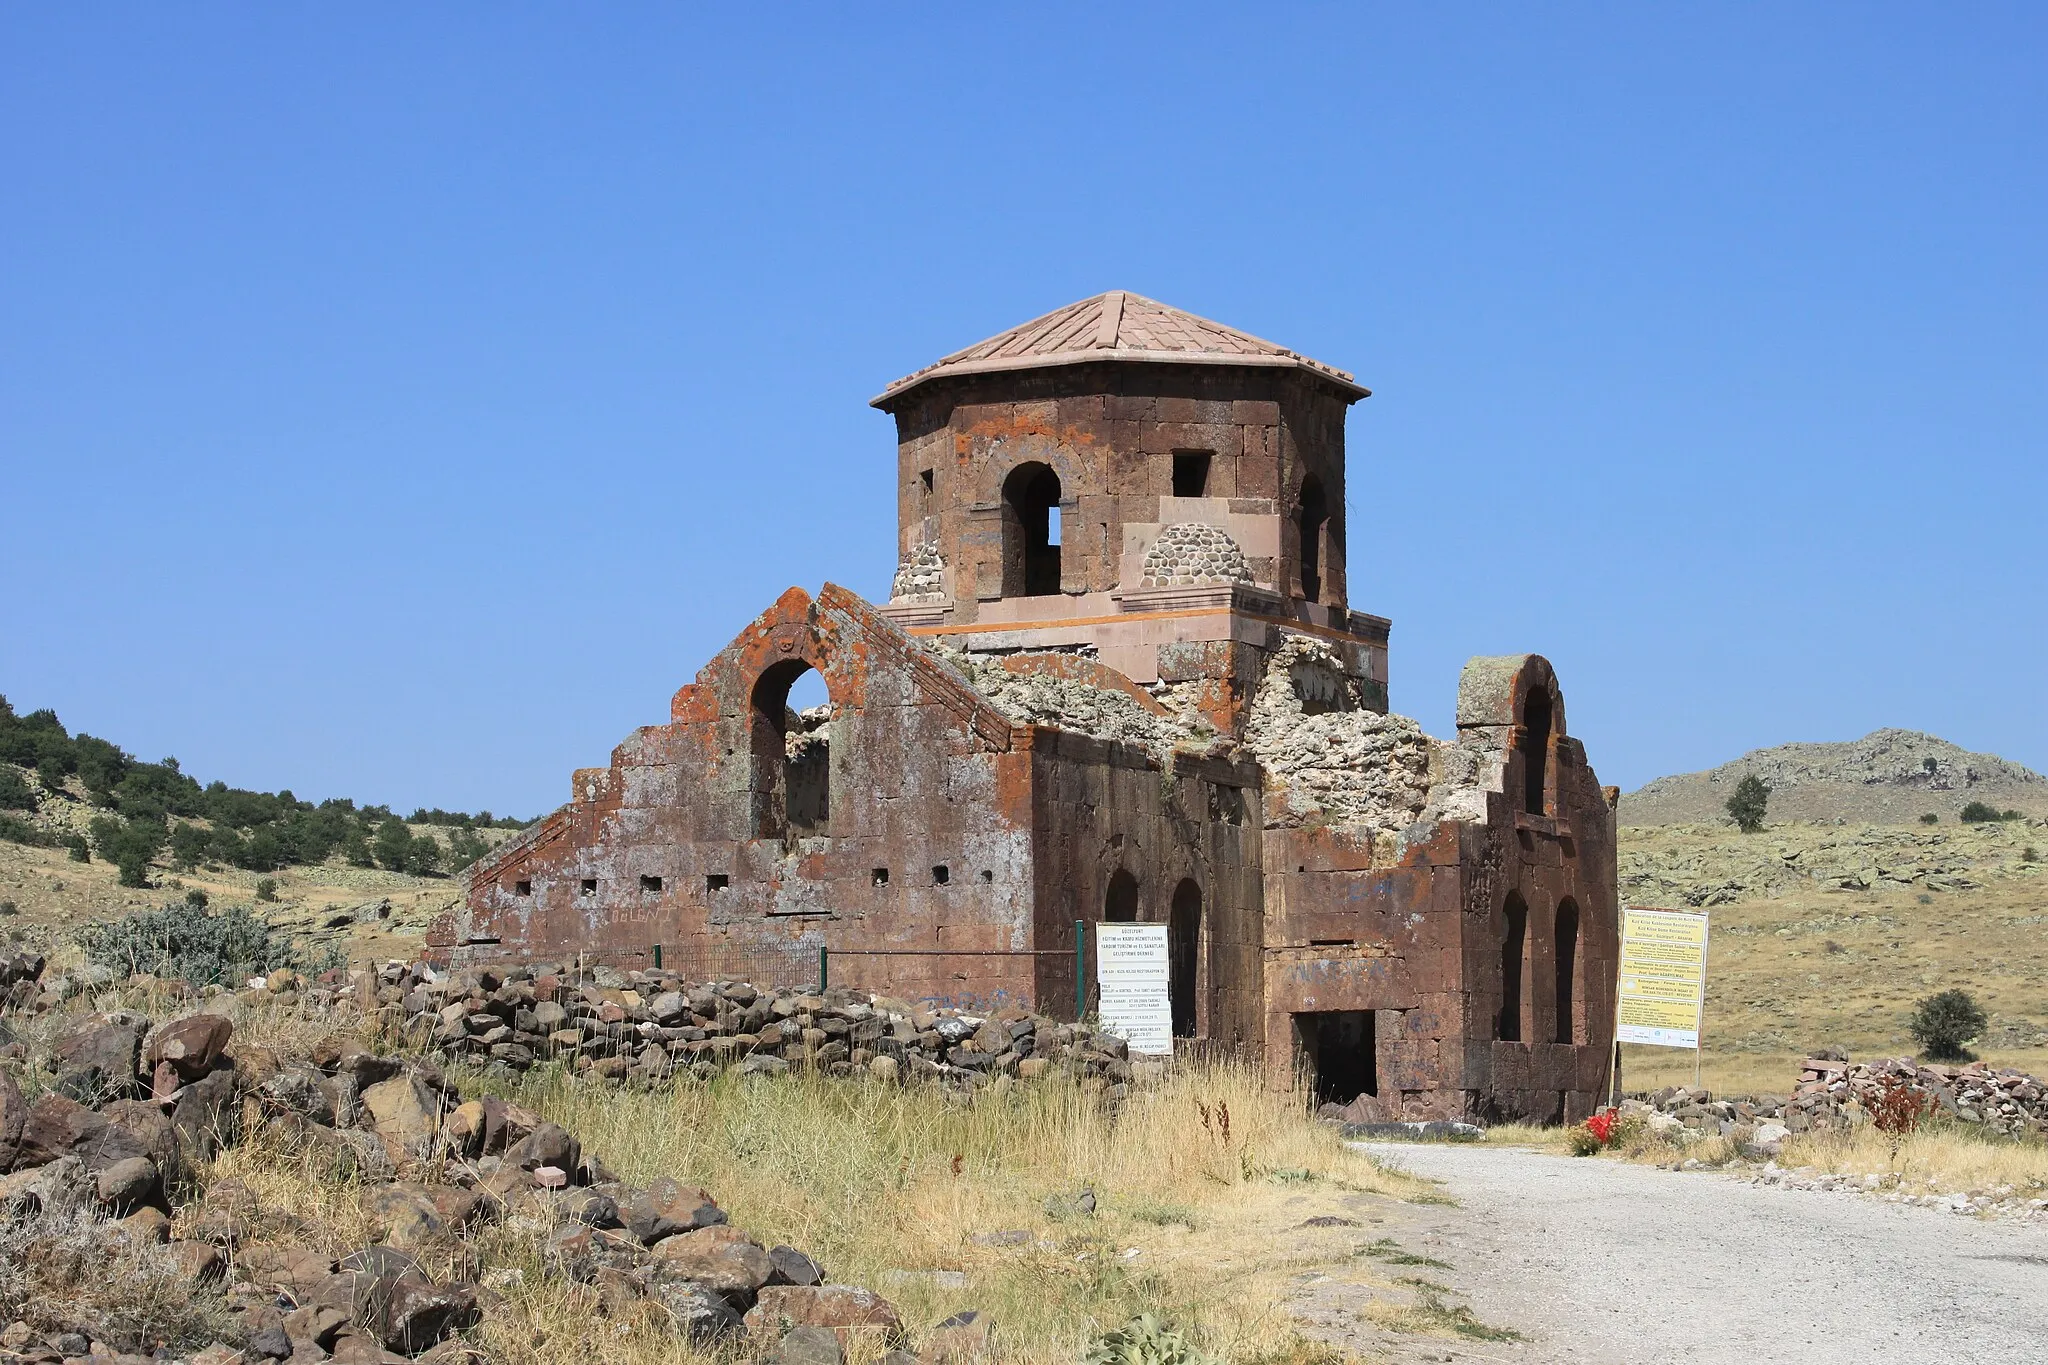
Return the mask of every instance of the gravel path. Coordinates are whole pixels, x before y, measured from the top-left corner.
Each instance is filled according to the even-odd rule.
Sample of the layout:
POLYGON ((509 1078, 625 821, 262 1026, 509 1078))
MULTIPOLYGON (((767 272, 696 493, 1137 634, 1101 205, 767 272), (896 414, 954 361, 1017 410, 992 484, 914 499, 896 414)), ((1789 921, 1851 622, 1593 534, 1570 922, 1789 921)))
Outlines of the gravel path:
POLYGON ((1378 1159, 1442 1182, 1459 1207, 1416 1207, 1397 1233, 1404 1247, 1450 1263, 1455 1270, 1429 1273, 1452 1282, 1483 1322, 1524 1332, 1527 1344, 1458 1344, 1454 1352, 1402 1358, 1606 1362, 1676 1361, 1707 1365, 1794 1360, 1810 1365, 1886 1362, 2048 1362, 2048 1225, 1987 1221, 1845 1194, 1751 1186, 1735 1178, 1480 1146, 1374 1144, 1366 1148, 1378 1159))

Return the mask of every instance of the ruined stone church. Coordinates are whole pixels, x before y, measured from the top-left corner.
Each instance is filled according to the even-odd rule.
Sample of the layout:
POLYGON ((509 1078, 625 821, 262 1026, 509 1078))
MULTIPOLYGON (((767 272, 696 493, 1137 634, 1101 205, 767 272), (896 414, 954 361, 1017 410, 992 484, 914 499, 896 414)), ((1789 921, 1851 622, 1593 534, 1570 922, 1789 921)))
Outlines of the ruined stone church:
POLYGON ((1388 621, 1348 605, 1345 420, 1367 391, 1348 372, 1138 295, 1112 291, 1030 321, 898 379, 872 402, 896 421, 900 560, 886 604, 827 583, 816 595, 792 587, 672 696, 666 721, 631 733, 604 766, 575 772, 571 800, 470 871, 464 906, 435 926, 429 949, 451 960, 566 959, 707 972, 744 954, 806 971, 827 947, 834 984, 978 1008, 1016 1005, 1070 1018, 1076 1008, 1076 936, 1107 920, 1168 926, 1173 1029, 1193 1045, 1242 1050, 1362 1117, 1579 1119, 1599 1103, 1609 1079, 1618 919, 1614 807, 1567 728, 1563 696, 1548 661, 1534 654, 1473 658, 1460 679, 1454 738, 1437 740, 1388 708, 1388 621), (829 704, 792 711, 791 684, 817 672, 829 704))

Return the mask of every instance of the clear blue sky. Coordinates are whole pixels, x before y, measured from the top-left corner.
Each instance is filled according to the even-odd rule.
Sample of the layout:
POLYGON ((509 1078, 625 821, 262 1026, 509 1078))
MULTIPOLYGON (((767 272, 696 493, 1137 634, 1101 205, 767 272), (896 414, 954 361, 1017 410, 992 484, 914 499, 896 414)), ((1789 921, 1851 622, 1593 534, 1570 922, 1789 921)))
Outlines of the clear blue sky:
POLYGON ((1463 657, 1525 649, 1551 656, 1601 778, 1628 786, 1775 743, 1913 726, 2048 769, 2048 381, 2048 12, 2036 5, 1032 7, 330 6, 10 6, 0 14, 0 693, 211 780, 376 801, 536 812, 566 799, 570 769, 596 763, 784 587, 830 580, 882 597, 893 565, 893 424, 864 404, 890 380, 956 347, 1104 288, 1136 290, 1353 369, 1374 392, 1349 421, 1352 605, 1393 618, 1393 704, 1444 734, 1463 657))

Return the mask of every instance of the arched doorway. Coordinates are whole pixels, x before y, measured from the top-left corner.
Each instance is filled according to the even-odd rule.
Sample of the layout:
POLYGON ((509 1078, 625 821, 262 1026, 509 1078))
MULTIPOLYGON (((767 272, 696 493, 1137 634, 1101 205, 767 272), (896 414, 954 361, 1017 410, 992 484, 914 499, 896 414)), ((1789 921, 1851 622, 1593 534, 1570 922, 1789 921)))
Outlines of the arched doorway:
POLYGON ((1546 810, 1547 782, 1547 762, 1552 724, 1552 701, 1548 688, 1538 687, 1530 690, 1524 702, 1521 748, 1523 759, 1525 811, 1532 814, 1544 814, 1546 810))
MULTIPOLYGON (((753 763, 750 783, 753 837, 793 839, 827 834, 830 814, 830 704, 810 707, 801 714, 790 711, 791 692, 800 679, 813 672, 810 664, 800 659, 786 659, 769 666, 757 679, 752 693, 751 748, 753 763)), ((797 700, 808 701, 813 697, 801 694, 797 700)))
POLYGON ((1168 926, 1168 947, 1171 1030, 1174 1037, 1197 1037, 1198 1022, 1197 993, 1199 983, 1202 895, 1199 885, 1190 877, 1182 881, 1174 892, 1168 926))
POLYGON ((1496 1021, 1495 1038, 1501 1041, 1520 1041, 1522 1037, 1522 984, 1527 923, 1527 906, 1518 892, 1510 892, 1503 907, 1503 928, 1500 957, 1501 965, 1501 1007, 1496 1021))
POLYGON ((1060 480, 1052 468, 1041 462, 1024 462, 1012 470, 1004 481, 1002 496, 1002 581, 1004 597, 1057 595, 1061 590, 1060 480))
POLYGON ((1322 598, 1325 530, 1328 522, 1328 504, 1321 480, 1311 473, 1303 480, 1298 518, 1300 581, 1303 598, 1310 602, 1320 602, 1322 598))
POLYGON ((1105 897, 1103 918, 1106 922, 1119 923, 1129 923, 1137 921, 1138 889, 1136 879, 1127 871, 1119 868, 1110 879, 1105 897))
POLYGON ((1573 899, 1565 898, 1557 906, 1553 944, 1555 959, 1555 1007, 1556 1015, 1554 1041, 1569 1044, 1577 1041, 1577 1028, 1574 1016, 1576 963, 1581 915, 1573 899))

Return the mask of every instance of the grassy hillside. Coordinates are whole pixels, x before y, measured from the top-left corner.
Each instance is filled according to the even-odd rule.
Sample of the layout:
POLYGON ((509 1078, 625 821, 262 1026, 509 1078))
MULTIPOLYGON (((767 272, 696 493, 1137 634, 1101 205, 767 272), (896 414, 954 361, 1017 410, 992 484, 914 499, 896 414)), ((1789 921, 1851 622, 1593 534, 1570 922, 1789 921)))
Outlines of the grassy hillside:
MULTIPOLYGON (((1991 1015, 1991 1032, 1977 1050, 1989 1058, 2041 1072, 2048 1061, 2048 820, 2027 820, 1970 825, 1773 824, 1750 836, 1725 823, 1623 828, 1619 842, 1623 899, 1633 905, 1709 909, 1712 919, 1704 1062, 1707 1081, 1718 1089, 1784 1091, 1795 1081, 1797 1062, 1821 1045, 1841 1046, 1857 1057, 1913 1051, 1905 1026, 1914 1001, 1949 986, 1970 991, 1991 1015)), ((1623 1074, 1629 1087, 1691 1080, 1692 1054, 1631 1046, 1626 1051, 1623 1074)))

